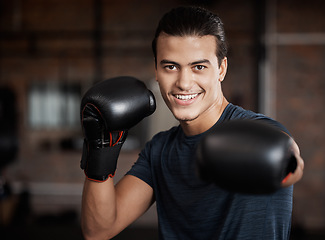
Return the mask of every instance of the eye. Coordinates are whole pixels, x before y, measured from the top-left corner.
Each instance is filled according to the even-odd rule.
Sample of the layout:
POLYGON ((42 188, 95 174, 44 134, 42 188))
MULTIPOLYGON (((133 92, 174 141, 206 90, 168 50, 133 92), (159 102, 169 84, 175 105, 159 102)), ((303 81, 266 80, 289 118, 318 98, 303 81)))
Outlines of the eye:
POLYGON ((174 65, 167 65, 164 67, 166 70, 170 70, 173 71, 177 70, 177 67, 174 65))
POLYGON ((193 67, 195 68, 193 69, 200 71, 206 68, 205 66, 201 65, 197 65, 193 67))

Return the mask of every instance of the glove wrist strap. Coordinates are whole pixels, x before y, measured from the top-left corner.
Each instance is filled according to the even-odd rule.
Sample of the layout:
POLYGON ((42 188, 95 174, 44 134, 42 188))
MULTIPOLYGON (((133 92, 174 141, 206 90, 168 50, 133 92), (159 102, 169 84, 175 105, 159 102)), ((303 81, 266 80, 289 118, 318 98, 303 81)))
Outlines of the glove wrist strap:
POLYGON ((119 143, 111 147, 107 147, 99 148, 90 146, 85 138, 83 148, 83 152, 80 166, 84 171, 88 179, 93 181, 102 182, 106 181, 109 177, 113 177, 116 170, 118 157, 123 143, 119 143))

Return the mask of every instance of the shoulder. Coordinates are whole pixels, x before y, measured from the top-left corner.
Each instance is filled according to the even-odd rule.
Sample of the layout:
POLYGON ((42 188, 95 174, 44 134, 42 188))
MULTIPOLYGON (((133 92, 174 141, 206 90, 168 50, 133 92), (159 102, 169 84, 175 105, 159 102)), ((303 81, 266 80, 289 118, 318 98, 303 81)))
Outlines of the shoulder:
POLYGON ((225 110, 225 116, 223 120, 223 121, 238 120, 242 120, 240 119, 247 120, 257 120, 262 121, 275 127, 289 134, 290 136, 290 134, 286 127, 279 122, 261 113, 257 113, 253 111, 245 109, 241 107, 230 103, 225 110))
POLYGON ((225 110, 225 120, 229 120, 244 119, 254 119, 269 118, 264 115, 263 114, 254 112, 250 110, 245 109, 239 106, 229 103, 225 110))
POLYGON ((144 181, 154 189, 154 183, 153 179, 154 179, 156 173, 155 172, 158 165, 159 167, 159 159, 161 159, 162 152, 165 148, 166 144, 168 144, 169 140, 175 136, 179 130, 179 127, 174 127, 168 130, 160 132, 153 136, 151 140, 147 142, 145 146, 141 151, 137 160, 130 170, 127 174, 132 175, 144 181))

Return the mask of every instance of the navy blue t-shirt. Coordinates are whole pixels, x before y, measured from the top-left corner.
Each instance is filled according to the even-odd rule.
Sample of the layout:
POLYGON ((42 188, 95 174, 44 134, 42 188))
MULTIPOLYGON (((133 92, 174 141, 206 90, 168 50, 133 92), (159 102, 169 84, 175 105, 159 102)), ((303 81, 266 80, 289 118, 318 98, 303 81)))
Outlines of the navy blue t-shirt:
MULTIPOLYGON (((246 195, 228 192, 214 185, 202 181, 197 177, 194 164, 195 146, 198 142, 202 134, 194 136, 186 136, 180 126, 172 128, 168 131, 157 133, 141 152, 137 161, 128 173, 141 179, 153 188, 157 207, 160 239, 201 239, 205 240, 216 239, 267 239, 289 239, 291 225, 292 199, 293 187, 284 188, 271 195, 246 195)), ((261 114, 257 114, 229 103, 216 124, 235 119, 253 119, 267 121, 287 132, 281 124, 261 114)))

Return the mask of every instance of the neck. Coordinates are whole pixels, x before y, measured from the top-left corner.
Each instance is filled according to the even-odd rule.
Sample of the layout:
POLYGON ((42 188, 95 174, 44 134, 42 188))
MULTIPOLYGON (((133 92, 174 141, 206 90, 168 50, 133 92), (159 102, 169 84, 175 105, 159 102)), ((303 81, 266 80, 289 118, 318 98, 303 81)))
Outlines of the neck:
POLYGON ((218 121, 227 105, 230 103, 223 97, 221 102, 212 106, 211 107, 206 113, 191 121, 181 121, 180 124, 186 136, 192 136, 200 134, 208 130, 209 129, 218 121))

